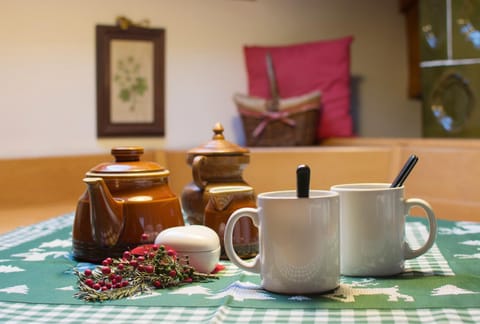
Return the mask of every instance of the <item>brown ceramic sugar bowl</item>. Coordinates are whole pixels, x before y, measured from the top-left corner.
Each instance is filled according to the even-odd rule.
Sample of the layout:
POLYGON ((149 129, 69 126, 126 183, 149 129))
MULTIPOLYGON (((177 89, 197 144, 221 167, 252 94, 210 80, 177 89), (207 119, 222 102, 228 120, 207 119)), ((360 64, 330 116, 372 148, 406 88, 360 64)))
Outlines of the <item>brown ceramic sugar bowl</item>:
POLYGON ((190 224, 204 225, 204 211, 209 198, 208 193, 211 189, 219 186, 248 185, 242 178, 242 173, 244 169, 248 164, 250 159, 249 150, 226 140, 223 134, 224 127, 218 122, 213 129, 214 134, 212 140, 200 146, 188 151, 186 159, 192 170, 192 181, 184 187, 181 198, 182 202, 182 207, 190 224))
POLYGON ((111 152, 116 161, 100 164, 88 171, 84 180, 87 189, 80 198, 77 205, 73 227, 73 254, 76 259, 97 263, 108 257, 120 257, 124 251, 133 248, 141 244, 152 243, 156 237, 163 229, 184 224, 183 218, 178 198, 170 189, 168 183, 169 171, 156 163, 140 161, 140 157, 144 151, 142 147, 114 147, 111 152))
MULTIPOLYGON (((249 186, 218 186, 210 189, 208 192, 209 199, 205 209, 204 221, 205 225, 214 230, 218 235, 220 239, 221 251, 221 259, 228 259, 224 246, 224 232, 226 224, 230 216, 235 210, 246 207, 256 208, 256 201, 253 188, 249 186)), ((258 230, 250 218, 244 217, 238 221, 233 230, 232 240, 234 248, 238 256, 244 259, 254 257, 258 252, 258 230)))

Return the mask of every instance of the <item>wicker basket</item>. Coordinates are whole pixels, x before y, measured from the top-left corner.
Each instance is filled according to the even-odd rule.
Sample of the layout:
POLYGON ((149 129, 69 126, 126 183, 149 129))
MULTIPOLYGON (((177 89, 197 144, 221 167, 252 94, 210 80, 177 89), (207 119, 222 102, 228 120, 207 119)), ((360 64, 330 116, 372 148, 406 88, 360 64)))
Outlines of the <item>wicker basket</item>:
POLYGON ((234 95, 234 100, 241 117, 246 137, 247 146, 298 146, 315 145, 317 136, 317 127, 320 109, 321 97, 320 92, 316 91, 303 96, 290 98, 279 101, 277 110, 273 111, 267 109, 271 104, 271 100, 262 99, 239 94, 234 95))
POLYGON ((277 87, 271 56, 267 53, 266 62, 271 94, 273 99, 266 99, 239 94, 234 94, 234 100, 243 123, 247 146, 304 146, 316 144, 317 134, 317 128, 321 104, 321 95, 319 91, 314 91, 301 96, 293 97, 285 99, 280 99, 279 93, 277 87))

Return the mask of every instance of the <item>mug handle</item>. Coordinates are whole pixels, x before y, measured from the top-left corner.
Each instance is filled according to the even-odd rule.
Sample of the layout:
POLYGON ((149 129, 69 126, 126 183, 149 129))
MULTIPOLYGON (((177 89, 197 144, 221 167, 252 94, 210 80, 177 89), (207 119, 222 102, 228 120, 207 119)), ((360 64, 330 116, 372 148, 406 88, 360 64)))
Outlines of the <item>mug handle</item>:
POLYGON ((253 223, 256 227, 259 227, 258 209, 254 208, 241 208, 232 213, 227 222, 224 233, 224 245, 226 254, 232 263, 236 265, 239 268, 243 270, 255 273, 260 273, 261 266, 260 261, 260 253, 252 260, 254 261, 247 262, 243 260, 238 256, 233 247, 233 231, 234 227, 238 220, 242 217, 248 217, 252 219, 253 223))
POLYGON ((421 255, 428 251, 433 245, 435 241, 437 232, 437 223, 432 207, 425 201, 421 199, 417 198, 410 198, 405 201, 406 207, 408 212, 412 207, 417 206, 421 208, 426 212, 429 224, 429 236, 423 246, 419 248, 414 250, 410 248, 408 242, 405 242, 404 247, 404 259, 412 259, 421 255))

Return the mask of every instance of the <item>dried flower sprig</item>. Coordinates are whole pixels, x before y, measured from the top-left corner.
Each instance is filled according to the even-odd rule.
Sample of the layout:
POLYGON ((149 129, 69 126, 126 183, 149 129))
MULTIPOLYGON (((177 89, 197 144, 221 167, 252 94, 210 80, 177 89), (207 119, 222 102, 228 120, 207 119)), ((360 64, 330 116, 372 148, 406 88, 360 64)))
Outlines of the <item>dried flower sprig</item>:
POLYGON ((198 272, 193 267, 188 264, 188 257, 184 260, 180 260, 174 250, 165 248, 163 245, 149 245, 135 251, 141 251, 139 254, 128 251, 124 252, 122 258, 115 259, 109 258, 103 260, 102 265, 92 270, 88 269, 82 272, 77 270, 75 272, 78 278, 78 287, 79 291, 75 294, 77 298, 92 302, 99 302, 129 297, 143 293, 150 292, 154 289, 173 287, 194 282, 202 282, 218 278, 217 276, 198 272))

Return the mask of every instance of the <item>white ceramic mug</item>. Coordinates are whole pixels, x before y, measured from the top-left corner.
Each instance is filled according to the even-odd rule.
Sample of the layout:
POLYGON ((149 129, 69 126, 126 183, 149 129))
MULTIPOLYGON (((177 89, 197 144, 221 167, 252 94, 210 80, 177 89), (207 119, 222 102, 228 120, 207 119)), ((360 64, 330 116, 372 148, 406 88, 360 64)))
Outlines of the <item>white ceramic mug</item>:
POLYGON ((260 274, 262 287, 267 290, 278 293, 295 294, 318 293, 332 290, 338 286, 340 274, 339 255, 339 197, 337 193, 329 191, 310 190, 308 198, 297 198, 296 191, 280 191, 259 194, 257 198, 257 208, 243 208, 236 211, 232 214, 226 224, 224 240, 226 254, 233 263, 243 270, 260 274), (237 221, 243 217, 250 217, 259 230, 259 254, 251 261, 245 261, 239 258, 233 247, 232 241, 233 229, 237 221))
POLYGON ((390 184, 384 183, 358 183, 331 186, 331 190, 340 193, 340 227, 341 247, 340 252, 341 274, 349 276, 387 276, 401 273, 404 269, 404 260, 420 256, 430 249, 435 241, 437 224, 435 216, 431 207, 426 201, 416 198, 404 199, 404 187, 390 188, 390 184), (406 217, 413 206, 422 208, 426 213, 429 224, 429 237, 420 248, 413 250, 405 239, 405 229, 406 217))

